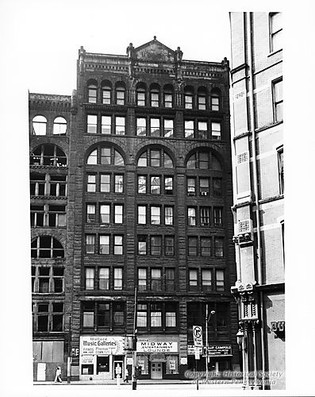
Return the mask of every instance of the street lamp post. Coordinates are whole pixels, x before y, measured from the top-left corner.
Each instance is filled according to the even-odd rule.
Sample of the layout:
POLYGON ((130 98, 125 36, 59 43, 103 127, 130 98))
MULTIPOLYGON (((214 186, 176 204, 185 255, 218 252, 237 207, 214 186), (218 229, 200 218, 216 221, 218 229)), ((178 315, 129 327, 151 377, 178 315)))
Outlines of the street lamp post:
POLYGON ((205 319, 206 331, 206 382, 208 382, 208 367, 209 361, 208 344, 208 324, 210 320, 211 316, 215 314, 215 312, 213 309, 210 313, 210 315, 208 315, 208 304, 206 304, 206 315, 205 319))

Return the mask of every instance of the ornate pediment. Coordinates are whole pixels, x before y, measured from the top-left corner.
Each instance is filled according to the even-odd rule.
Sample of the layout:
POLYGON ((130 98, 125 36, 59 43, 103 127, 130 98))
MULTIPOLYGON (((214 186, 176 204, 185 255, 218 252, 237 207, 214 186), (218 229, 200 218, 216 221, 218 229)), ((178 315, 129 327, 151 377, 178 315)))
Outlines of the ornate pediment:
POLYGON ((155 38, 149 42, 138 47, 134 49, 134 58, 139 61, 154 62, 154 63, 169 62, 174 62, 175 56, 175 52, 160 42, 155 38))

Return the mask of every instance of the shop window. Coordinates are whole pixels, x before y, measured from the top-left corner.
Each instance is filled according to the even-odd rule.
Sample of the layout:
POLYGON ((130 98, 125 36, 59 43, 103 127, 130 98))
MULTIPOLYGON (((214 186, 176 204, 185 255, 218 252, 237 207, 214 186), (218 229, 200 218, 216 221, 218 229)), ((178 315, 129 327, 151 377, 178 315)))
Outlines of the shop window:
POLYGON ((91 234, 87 234, 85 237, 85 242, 86 254, 95 254, 96 250, 95 243, 95 235, 91 234))
MULTIPOLYGON (((109 372, 109 356, 97 356, 97 374, 101 374, 105 372, 109 372)), ((93 372, 92 373, 93 375, 93 372)))
POLYGON ((147 288, 147 269, 145 268, 139 268, 138 271, 138 287, 139 291, 145 291, 147 288))
POLYGON ((122 290, 123 288, 123 275, 122 268, 114 268, 114 290, 122 290))
POLYGON ((165 256, 174 256, 175 254, 175 240, 173 236, 166 236, 165 239, 165 256))
POLYGON ((99 290, 109 290, 110 286, 109 272, 109 268, 105 267, 101 267, 100 269, 99 267, 99 281, 98 279, 99 285, 99 290))
POLYGON ((223 224, 223 208, 221 207, 214 207, 213 210, 213 222, 214 226, 222 226, 223 224))
POLYGON ((125 87, 122 85, 117 85, 116 88, 116 104, 119 105, 124 105, 125 103, 125 87))
POLYGON ((162 237, 160 236, 151 236, 150 241, 151 255, 156 256, 161 256, 162 252, 162 237))
POLYGON ((67 130, 67 122, 65 118, 61 117, 57 117, 54 119, 53 130, 53 134, 58 135, 66 134, 67 130))
POLYGON ((158 328, 162 327, 162 305, 159 303, 151 303, 150 306, 150 322, 151 328, 158 328))
POLYGON ((196 226, 196 208, 192 207, 188 207, 187 210, 187 216, 188 222, 188 226, 196 226))
POLYGON ((188 177, 187 180, 187 194, 190 196, 195 196, 196 194, 196 178, 192 177, 188 177))
POLYGON ((44 116, 38 115, 34 117, 32 121, 32 133, 35 135, 46 135, 47 131, 47 120, 44 116))
POLYGON ((147 326, 147 304, 137 304, 137 327, 142 328, 146 328, 147 326))
POLYGON ((102 116, 101 119, 101 133, 104 134, 108 135, 111 134, 111 116, 102 116))
POLYGON ((92 83, 88 85, 88 103, 97 103, 97 85, 92 83))
POLYGON ((88 290, 94 290, 95 271, 95 269, 93 268, 86 268, 85 271, 85 289, 88 290))
POLYGON ((279 50, 283 48, 282 41, 282 17, 281 13, 277 12, 274 12, 269 14, 269 19, 270 41, 270 52, 274 52, 279 50))
POLYGON ((81 369, 81 375, 93 375, 94 371, 94 365, 92 364, 82 364, 81 369))
POLYGON ((112 89, 110 84, 108 83, 103 83, 102 86, 102 103, 107 105, 111 104, 112 89))
POLYGON ((142 235, 138 236, 138 255, 147 255, 147 236, 140 236, 142 235))
POLYGON ((164 119, 164 130, 163 128, 164 137, 168 138, 172 138, 174 134, 174 121, 170 119, 164 119))
POLYGON ((94 134, 98 133, 97 132, 97 115, 93 115, 89 114, 88 116, 87 114, 87 133, 94 134))
POLYGON ((110 254, 110 236, 108 235, 100 235, 99 238, 99 254, 103 255, 107 255, 110 254))
POLYGON ((215 257, 223 257, 224 255, 224 238, 222 237, 215 237, 214 240, 214 253, 215 257))
POLYGON ((221 138, 221 123, 217 122, 211 122, 211 135, 212 139, 220 140, 221 138))
POLYGON ((184 126, 185 134, 185 138, 193 138, 194 136, 194 121, 192 120, 185 120, 184 126))
POLYGON ((115 134, 118 135, 125 135, 125 117, 117 116, 115 118, 115 134))
POLYGON ((191 256, 197 256, 198 250, 198 238, 196 237, 188 237, 188 255, 191 256))
POLYGON ((176 355, 167 355, 166 358, 166 373, 167 375, 178 374, 179 372, 178 360, 178 356, 176 355))
POLYGON ((161 208, 158 206, 151 206, 150 211, 151 209, 151 224, 154 225, 160 225, 161 223, 161 208))
POLYGON ((210 225, 210 207, 200 207, 200 225, 203 226, 209 227, 210 225))
POLYGON ((64 250, 62 244, 58 240, 51 236, 47 235, 48 236, 39 236, 34 239, 31 244, 31 258, 64 258, 64 250))
POLYGON ((283 82, 282 78, 272 82, 273 100, 274 118, 274 122, 279 122, 283 121, 283 82))
POLYGON ((123 255, 123 236, 119 235, 115 235, 114 238, 114 255, 123 255))
POLYGON ((137 136, 145 136, 147 135, 146 118, 142 117, 141 118, 137 118, 137 123, 136 132, 137 136))
POLYGON ((203 256, 211 256, 211 238, 209 237, 201 237, 200 242, 200 255, 203 256))
POLYGON ((162 273, 161 269, 151 269, 151 291, 161 291, 162 289, 162 273))

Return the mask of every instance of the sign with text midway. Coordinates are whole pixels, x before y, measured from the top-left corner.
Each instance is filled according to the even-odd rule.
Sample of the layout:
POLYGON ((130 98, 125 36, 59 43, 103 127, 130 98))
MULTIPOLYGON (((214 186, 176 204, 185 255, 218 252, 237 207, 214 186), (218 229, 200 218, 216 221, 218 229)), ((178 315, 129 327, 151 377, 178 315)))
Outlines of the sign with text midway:
POLYGON ((178 342, 170 341, 154 341, 144 340, 138 339, 137 344, 137 352, 158 353, 173 353, 171 352, 177 353, 178 351, 178 342))

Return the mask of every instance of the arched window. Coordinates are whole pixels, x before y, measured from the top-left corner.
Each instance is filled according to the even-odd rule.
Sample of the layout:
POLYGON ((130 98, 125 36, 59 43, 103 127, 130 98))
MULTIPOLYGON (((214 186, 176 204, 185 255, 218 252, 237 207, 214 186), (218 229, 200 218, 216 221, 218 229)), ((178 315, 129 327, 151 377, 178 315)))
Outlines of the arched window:
POLYGON ((172 86, 170 85, 166 85, 164 86, 163 99, 164 103, 164 107, 168 108, 172 108, 173 106, 173 93, 174 91, 172 86))
POLYGON ((41 165, 50 166, 63 167, 67 165, 67 158, 65 154, 62 149, 60 149, 57 145, 51 144, 44 144, 35 148, 30 157, 30 165, 41 165))
POLYGON ((146 86, 143 84, 139 84, 136 89, 136 102, 138 106, 145 106, 146 104, 146 86))
POLYGON ((211 91, 211 110, 214 111, 219 111, 220 109, 220 91, 216 89, 211 91))
POLYGON ((222 171, 222 167, 220 162, 218 158, 212 153, 209 151, 204 151, 200 150, 193 153, 188 159, 186 165, 187 169, 209 169, 217 171, 222 171))
POLYGON ((193 109, 193 88, 191 87, 185 87, 184 94, 184 105, 185 109, 193 109))
POLYGON ((198 102, 198 109, 201 110, 206 110, 206 102, 207 92, 205 87, 200 87, 198 90, 198 98, 197 96, 198 102))
POLYGON ((148 149, 140 155, 138 159, 137 166, 140 167, 154 167, 173 168, 174 166, 173 161, 169 155, 162 149, 148 149))
POLYGON ((112 87, 110 83, 110 82, 106 82, 108 81, 102 83, 102 103, 105 104, 111 104, 112 92, 112 87))
POLYGON ((88 85, 88 103, 97 103, 97 83, 94 81, 90 81, 88 85))
POLYGON ((57 134, 61 135, 62 134, 66 134, 67 128, 67 122, 65 118, 61 117, 56 117, 54 120, 53 130, 53 134, 57 134))
POLYGON ((109 165, 124 166, 124 160, 122 155, 115 149, 111 147, 109 147, 99 146, 99 147, 95 149, 91 152, 90 153, 87 159, 87 165, 109 165))
POLYGON ((125 103, 125 87, 122 83, 118 83, 116 86, 116 104, 119 105, 124 105, 125 103))
POLYGON ((46 135, 47 131, 47 120, 44 116, 38 115, 34 117, 32 121, 32 133, 35 135, 46 135))
POLYGON ((153 107, 159 107, 160 103, 160 89, 158 85, 156 84, 152 84, 150 88, 150 106, 153 107))
POLYGON ((51 236, 38 236, 32 241, 31 246, 31 258, 64 258, 64 250, 62 244, 55 238, 51 236))

